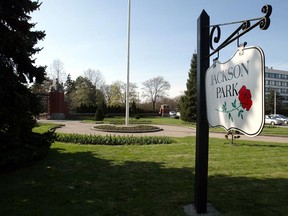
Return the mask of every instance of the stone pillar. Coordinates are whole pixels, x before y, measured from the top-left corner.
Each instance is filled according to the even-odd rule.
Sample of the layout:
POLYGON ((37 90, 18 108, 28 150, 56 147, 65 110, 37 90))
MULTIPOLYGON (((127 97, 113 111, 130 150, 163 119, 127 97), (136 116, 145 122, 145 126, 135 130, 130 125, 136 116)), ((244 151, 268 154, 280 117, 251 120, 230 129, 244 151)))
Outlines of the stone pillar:
POLYGON ((48 113, 49 119, 58 119, 60 120, 65 119, 65 114, 67 115, 68 110, 67 105, 64 100, 64 94, 63 87, 56 79, 56 81, 52 86, 49 95, 49 109, 48 113))

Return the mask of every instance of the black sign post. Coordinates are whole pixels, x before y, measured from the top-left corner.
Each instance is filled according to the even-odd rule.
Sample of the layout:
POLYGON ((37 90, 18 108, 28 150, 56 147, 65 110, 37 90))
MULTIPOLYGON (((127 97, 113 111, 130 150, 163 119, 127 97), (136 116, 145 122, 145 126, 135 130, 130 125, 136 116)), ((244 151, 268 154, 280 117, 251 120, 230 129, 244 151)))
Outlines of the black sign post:
POLYGON ((258 26, 263 30, 269 29, 270 21, 270 16, 272 12, 272 8, 269 4, 262 7, 261 12, 265 14, 265 16, 248 20, 247 20, 215 25, 210 26, 210 16, 203 10, 197 21, 197 113, 196 148, 195 171, 195 179, 194 208, 198 214, 205 213, 207 212, 207 197, 208 175, 208 161, 209 139, 209 127, 207 119, 206 97, 205 88, 205 76, 210 63, 210 57, 231 43, 258 26), (220 45, 215 50, 212 43, 218 43, 221 35, 221 26, 233 24, 237 24, 238 23, 242 24, 220 45), (250 23, 255 21, 257 22, 252 25, 250 23), (210 47, 213 50, 210 54, 210 47), (213 37, 215 32, 216 36, 213 37), (210 28, 212 29, 210 34, 210 28))
POLYGON ((210 19, 207 13, 203 9, 203 11, 198 19, 197 26, 197 114, 196 143, 196 150, 195 173, 195 203, 194 205, 197 213, 206 213, 207 205, 207 189, 208 167, 208 151, 209 133, 209 129, 207 120, 206 107, 205 80, 205 74, 209 66, 209 31, 210 19))

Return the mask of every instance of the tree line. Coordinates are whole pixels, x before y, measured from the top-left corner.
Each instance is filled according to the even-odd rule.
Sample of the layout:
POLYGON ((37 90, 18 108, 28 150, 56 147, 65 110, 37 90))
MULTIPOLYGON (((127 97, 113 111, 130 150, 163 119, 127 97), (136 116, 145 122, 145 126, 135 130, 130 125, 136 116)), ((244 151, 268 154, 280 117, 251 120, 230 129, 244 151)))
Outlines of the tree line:
MULTIPOLYGON (((65 96, 71 110, 80 112, 93 110, 96 107, 100 107, 104 109, 106 107, 119 107, 120 110, 125 107, 126 101, 126 83, 120 80, 116 80, 110 84, 106 84, 103 74, 98 70, 90 68, 84 71, 82 75, 77 77, 74 81, 69 73, 65 80, 64 65, 61 60, 57 59, 53 61, 50 67, 50 72, 42 84, 35 83, 31 87, 32 92, 35 94, 48 94, 53 83, 57 82, 62 84, 64 90, 65 96)), ((170 83, 161 76, 158 76, 147 80, 142 83, 141 93, 137 90, 139 89, 136 83, 129 83, 129 104, 135 103, 138 107, 142 106, 145 109, 156 111, 156 101, 165 101, 168 95, 168 91, 171 87, 170 83), (140 102, 142 98, 145 102, 140 102), (146 106, 150 103, 150 107, 146 106)))

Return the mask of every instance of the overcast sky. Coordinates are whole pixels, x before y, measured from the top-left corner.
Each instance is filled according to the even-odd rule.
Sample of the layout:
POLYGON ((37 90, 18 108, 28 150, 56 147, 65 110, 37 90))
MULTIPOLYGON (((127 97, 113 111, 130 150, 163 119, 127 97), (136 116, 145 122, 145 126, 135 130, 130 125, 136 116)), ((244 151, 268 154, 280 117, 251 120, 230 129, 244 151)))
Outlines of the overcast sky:
MULTIPOLYGON (((272 5, 271 25, 268 30, 262 31, 257 27, 240 39, 240 43, 247 41, 249 46, 260 46, 264 51, 266 58, 266 66, 288 71, 288 43, 287 39, 288 1, 282 0, 216 0, 131 0, 130 81, 137 84, 141 93, 141 83, 148 79, 158 76, 162 76, 171 83, 170 98, 179 95, 186 89, 186 83, 192 55, 197 50, 197 20, 203 9, 210 15, 210 24, 216 24, 248 19, 262 17, 261 9, 263 5, 268 4, 272 5)), ((40 10, 31 14, 33 23, 37 21, 36 30, 45 30, 47 35, 44 41, 39 42, 39 46, 44 48, 37 56, 36 64, 50 66, 55 59, 59 59, 63 62, 66 74, 70 74, 74 80, 89 68, 101 71, 108 85, 114 81, 119 80, 126 82, 127 66, 127 36, 128 0, 43 0, 40 10)), ((235 52, 237 47, 235 42, 220 52, 220 61, 225 63, 235 52)), ((226 38, 238 25, 222 26, 222 40, 226 38)))

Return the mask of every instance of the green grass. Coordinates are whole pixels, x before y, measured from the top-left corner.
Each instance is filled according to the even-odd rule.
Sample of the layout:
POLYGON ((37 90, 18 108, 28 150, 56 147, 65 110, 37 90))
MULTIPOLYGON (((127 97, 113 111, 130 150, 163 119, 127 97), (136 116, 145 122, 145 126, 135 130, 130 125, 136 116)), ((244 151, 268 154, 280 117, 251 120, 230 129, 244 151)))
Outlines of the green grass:
POLYGON ((263 128, 263 132, 262 130, 261 135, 273 135, 288 136, 288 127, 284 127, 272 126, 266 126, 263 128))
POLYGON ((149 120, 153 123, 152 124, 169 125, 177 125, 181 126, 182 125, 196 125, 192 123, 188 123, 180 119, 177 119, 169 117, 148 117, 146 118, 146 117, 142 119, 149 120))
MULTIPOLYGON (((176 216, 184 215, 182 206, 193 202, 194 181, 195 137, 175 138, 177 143, 165 145, 129 146, 109 146, 81 145, 57 143, 53 145, 47 158, 32 166, 11 173, 1 174, 0 183, 1 190, 0 197, 0 215, 22 215, 32 216, 45 215, 69 215, 114 216, 118 215, 137 216, 141 215, 146 216, 176 216)), ((240 215, 287 215, 288 209, 287 203, 288 197, 288 144, 256 142, 237 140, 236 145, 230 145, 225 139, 210 139, 209 156, 209 170, 208 201, 223 215, 235 216, 240 215)))
POLYGON ((42 133, 46 132, 51 128, 60 127, 61 125, 62 124, 50 123, 37 123, 36 127, 33 128, 33 132, 38 133, 42 133))
MULTIPOLYGON (((287 136, 288 138, 288 127, 271 126, 265 125, 261 133, 259 134, 262 135, 270 135, 287 136)), ((209 128, 209 131, 212 132, 221 132, 225 133, 225 130, 222 128, 209 128)))
MULTIPOLYGON (((132 118, 129 118, 129 122, 136 124, 139 122, 139 124, 145 124, 143 123, 149 124, 168 125, 180 125, 178 126, 185 125, 196 125, 193 123, 189 123, 185 122, 180 119, 178 119, 167 117, 143 117, 139 119, 134 118, 130 117, 132 118)), ((125 123, 125 118, 123 117, 116 117, 112 118, 105 118, 103 121, 103 123, 120 122, 125 123)), ((93 123, 97 121, 93 120, 84 120, 84 122, 88 122, 93 123)))

